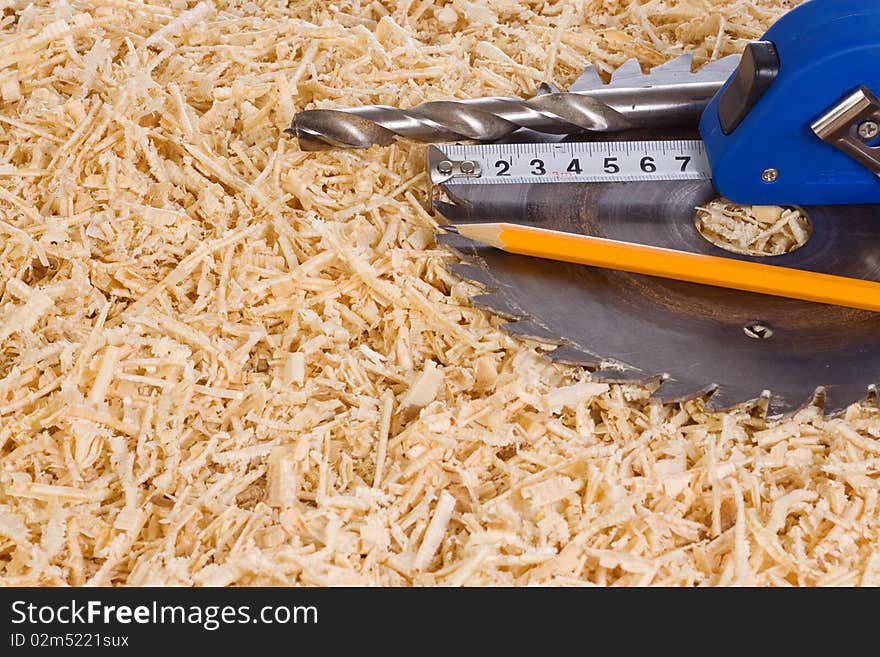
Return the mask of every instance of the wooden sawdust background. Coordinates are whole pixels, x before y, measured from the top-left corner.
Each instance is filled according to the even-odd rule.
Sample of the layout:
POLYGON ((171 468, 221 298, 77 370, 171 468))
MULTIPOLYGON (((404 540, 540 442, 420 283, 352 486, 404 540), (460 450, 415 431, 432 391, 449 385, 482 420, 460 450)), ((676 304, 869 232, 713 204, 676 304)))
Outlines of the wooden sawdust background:
POLYGON ((606 73, 633 55, 647 67, 689 50, 701 61, 738 51, 792 4, 775 0, 392 1, 167 3, 114 0, 6 1, 0 4, 0 580, 5 584, 390 584, 762 584, 873 584, 878 577, 878 411, 868 404, 852 406, 841 419, 827 419, 816 408, 771 424, 746 412, 710 415, 697 403, 665 407, 648 402, 646 390, 592 383, 584 373, 550 365, 536 345, 515 342, 498 331, 499 320, 468 306, 474 289, 445 270, 452 256, 436 247, 425 203, 424 146, 402 144, 360 152, 303 153, 282 131, 299 108, 376 102, 407 106, 433 98, 532 93, 545 79, 568 85, 589 61, 606 73))

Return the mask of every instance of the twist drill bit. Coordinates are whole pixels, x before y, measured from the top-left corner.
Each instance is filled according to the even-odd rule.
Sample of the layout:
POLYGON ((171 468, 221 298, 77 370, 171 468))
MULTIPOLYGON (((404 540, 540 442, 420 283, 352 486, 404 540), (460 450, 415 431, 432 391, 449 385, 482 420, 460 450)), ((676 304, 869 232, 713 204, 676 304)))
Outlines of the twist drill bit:
POLYGON ((566 135, 588 132, 616 132, 646 127, 657 128, 692 127, 696 125, 704 108, 737 66, 738 56, 732 56, 715 62, 691 74, 691 56, 684 56, 654 69, 647 75, 643 74, 637 60, 631 60, 615 71, 609 84, 603 84, 594 68, 589 67, 568 92, 562 93, 552 89, 528 99, 506 97, 426 102, 408 110, 379 105, 354 108, 308 110, 297 114, 288 132, 296 136, 303 150, 321 150, 331 148, 364 148, 374 145, 389 145, 397 137, 429 142, 471 140, 486 142, 505 138, 524 128, 547 134, 566 135))

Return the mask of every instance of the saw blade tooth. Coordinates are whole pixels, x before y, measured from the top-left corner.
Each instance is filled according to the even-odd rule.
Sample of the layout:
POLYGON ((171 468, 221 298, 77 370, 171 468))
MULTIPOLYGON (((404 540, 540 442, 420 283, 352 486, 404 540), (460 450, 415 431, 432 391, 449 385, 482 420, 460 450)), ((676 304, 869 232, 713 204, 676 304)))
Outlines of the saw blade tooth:
POLYGON ((625 62, 613 72, 611 77, 610 86, 625 86, 625 83, 630 83, 634 81, 643 82, 646 76, 642 71, 640 63, 637 58, 631 58, 625 62))
POLYGON ((438 233, 436 236, 436 243, 444 247, 466 260, 471 259, 475 257, 474 247, 476 243, 469 239, 460 235, 453 233, 438 233))
POLYGON ((650 374, 637 370, 624 370, 613 368, 600 368, 591 372, 591 377, 598 382, 613 384, 640 385, 652 385, 659 384, 663 379, 664 375, 658 374, 650 374))
POLYGON ((852 386, 825 386, 818 388, 813 397, 816 405, 823 409, 825 414, 831 416, 838 415, 843 412, 852 404, 865 402, 872 403, 876 400, 877 393, 876 386, 871 385, 864 388, 852 386))
POLYGON ((601 77, 597 68, 590 64, 577 79, 572 84, 567 91, 572 92, 581 92, 593 90, 604 86, 605 84, 601 77))
POLYGON ((593 354, 587 352, 572 344, 562 344, 554 350, 545 354, 554 361, 566 365, 578 366, 593 369, 600 367, 600 359, 593 354))
POLYGON ((817 387, 807 405, 810 406, 814 406, 824 411, 827 399, 827 389, 823 386, 817 387))
POLYGON ((880 406, 880 390, 876 384, 871 384, 868 388, 867 393, 863 402, 864 403, 873 407, 876 407, 880 406))
POLYGON ((695 388, 693 384, 686 383, 671 379, 668 379, 663 382, 658 390, 653 394, 657 399, 664 403, 680 403, 699 398, 708 398, 713 395, 718 389, 717 384, 710 384, 700 388, 695 388))
POLYGON ((645 86, 654 86, 683 84, 696 81, 696 75, 692 72, 693 62, 693 55, 689 53, 668 61, 651 69, 645 78, 644 82, 645 86))
POLYGON ((497 287, 490 274, 486 268, 477 264, 473 264, 466 262, 452 263, 447 266, 455 275, 464 280, 476 283, 490 289, 497 287))
POLYGON ((554 83, 550 81, 546 81, 541 83, 536 91, 536 96, 551 94, 561 93, 561 89, 554 83))
POLYGON ((640 88, 645 87, 693 83, 722 82, 728 79, 736 69, 740 59, 740 55, 733 55, 709 63, 695 72, 692 71, 693 59, 691 54, 686 54, 653 68, 648 74, 643 74, 636 60, 629 60, 613 73, 609 87, 622 87, 631 86, 640 88))
POLYGON ((739 65, 741 55, 735 54, 707 63, 694 74, 696 80, 708 80, 725 79, 731 76, 739 65))
POLYGON ((811 407, 815 407, 824 413, 833 414, 841 412, 853 401, 848 397, 846 403, 839 408, 834 397, 829 395, 828 388, 821 386, 815 389, 811 395, 798 404, 794 403, 788 404, 781 400, 776 399, 773 395, 769 395, 768 407, 767 412, 775 416, 780 415, 784 417, 790 417, 802 411, 811 407))
MULTIPOLYGON (((768 416, 777 417, 788 417, 811 405, 815 397, 815 392, 806 399, 796 399, 786 398, 772 394, 772 392, 765 391, 764 395, 768 395, 768 408, 767 412, 768 416)), ((826 396, 822 401, 826 404, 829 402, 826 396)))
POLYGON ((764 391, 759 397, 748 402, 739 404, 739 406, 746 408, 754 415, 769 419, 771 415, 770 410, 770 404, 771 396, 769 391, 764 391))
POLYGON ((706 402, 707 409, 712 411, 719 412, 729 411, 733 409, 742 409, 754 412, 761 416, 766 416, 768 411, 771 397, 769 391, 763 391, 750 399, 734 398, 729 395, 723 386, 718 386, 706 402))
POLYGON ((461 205, 438 200, 436 200, 431 204, 434 210, 450 223, 462 223, 476 221, 470 214, 467 208, 461 205))
POLYGON ((501 327, 505 332, 514 337, 534 340, 545 344, 556 345, 560 345, 565 342, 558 336, 554 334, 544 327, 530 320, 525 320, 506 323, 501 327))
POLYGON ((726 81, 736 69, 740 59, 739 55, 733 55, 708 63, 696 71, 693 71, 693 55, 688 53, 651 69, 649 73, 640 77, 635 76, 623 82, 642 87, 694 83, 721 82, 726 81))
POLYGON ((473 305, 477 307, 491 312, 507 320, 516 321, 524 319, 526 316, 521 310, 514 307, 509 302, 503 295, 496 293, 473 295, 470 300, 473 305))
POLYGON ((691 73, 693 68, 693 53, 687 53, 652 68, 649 74, 653 75, 659 73, 691 73))

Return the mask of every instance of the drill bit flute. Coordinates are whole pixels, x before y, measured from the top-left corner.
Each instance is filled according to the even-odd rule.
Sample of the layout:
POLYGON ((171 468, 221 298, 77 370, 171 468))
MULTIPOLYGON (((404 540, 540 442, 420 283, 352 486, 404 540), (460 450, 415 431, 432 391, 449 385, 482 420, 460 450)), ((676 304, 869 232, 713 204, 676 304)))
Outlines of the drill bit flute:
POLYGON ((589 132, 607 133, 644 128, 671 128, 695 125, 704 108, 737 65, 738 57, 734 56, 712 63, 696 73, 691 73, 691 57, 686 55, 654 69, 647 75, 643 74, 636 60, 631 60, 615 71, 609 84, 604 84, 591 66, 567 92, 548 91, 529 99, 505 97, 427 102, 410 109, 401 109, 380 105, 338 109, 315 109, 298 113, 288 131, 297 137, 303 150, 321 150, 331 148, 364 148, 374 145, 388 145, 397 137, 428 142, 470 140, 485 142, 507 138, 522 128, 545 134, 568 135, 589 132))

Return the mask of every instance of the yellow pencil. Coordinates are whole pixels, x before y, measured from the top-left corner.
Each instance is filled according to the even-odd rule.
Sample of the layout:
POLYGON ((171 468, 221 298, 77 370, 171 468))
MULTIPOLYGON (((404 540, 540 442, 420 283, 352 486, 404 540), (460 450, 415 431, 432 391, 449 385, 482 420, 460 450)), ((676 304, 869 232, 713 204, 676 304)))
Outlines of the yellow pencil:
POLYGON ((511 253, 685 281, 702 284, 872 311, 880 311, 880 283, 765 264, 636 244, 507 223, 458 224, 451 229, 466 237, 511 253))

